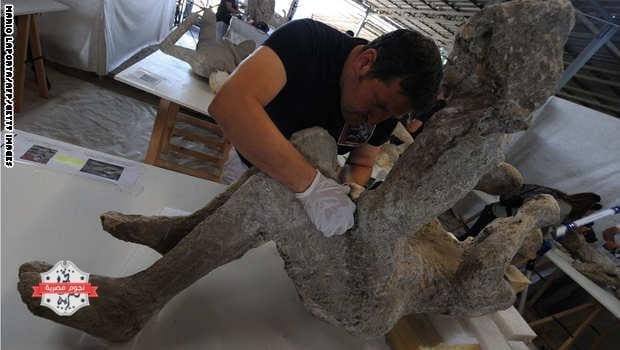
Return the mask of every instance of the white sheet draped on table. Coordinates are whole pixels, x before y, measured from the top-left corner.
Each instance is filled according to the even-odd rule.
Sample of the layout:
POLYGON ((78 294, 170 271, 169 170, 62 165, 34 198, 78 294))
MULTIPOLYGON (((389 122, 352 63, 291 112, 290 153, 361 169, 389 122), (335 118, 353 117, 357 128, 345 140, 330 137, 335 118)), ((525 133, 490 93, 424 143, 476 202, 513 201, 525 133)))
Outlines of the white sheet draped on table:
POLYGON ((175 0, 147 0, 135 1, 113 0, 56 0, 69 6, 70 10, 41 15, 39 19, 40 32, 45 58, 64 65, 104 75, 111 71, 144 47, 158 43, 169 33, 174 15, 175 0))

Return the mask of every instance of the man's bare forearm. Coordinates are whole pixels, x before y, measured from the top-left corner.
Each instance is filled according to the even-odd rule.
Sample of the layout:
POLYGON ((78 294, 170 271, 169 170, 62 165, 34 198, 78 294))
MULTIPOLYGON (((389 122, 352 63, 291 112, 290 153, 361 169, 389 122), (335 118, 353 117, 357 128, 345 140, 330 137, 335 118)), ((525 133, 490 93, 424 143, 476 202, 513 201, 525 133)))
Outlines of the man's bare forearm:
POLYGON ((258 168, 283 184, 293 192, 303 192, 312 182, 317 171, 294 147, 281 133, 273 123, 259 102, 250 98, 244 98, 234 94, 233 89, 227 91, 223 89, 209 108, 210 113, 218 122, 230 142, 251 162, 258 168))
POLYGON ((371 177, 374 163, 380 151, 380 147, 364 144, 358 148, 354 149, 347 160, 344 177, 344 182, 354 182, 359 185, 366 186, 371 177))

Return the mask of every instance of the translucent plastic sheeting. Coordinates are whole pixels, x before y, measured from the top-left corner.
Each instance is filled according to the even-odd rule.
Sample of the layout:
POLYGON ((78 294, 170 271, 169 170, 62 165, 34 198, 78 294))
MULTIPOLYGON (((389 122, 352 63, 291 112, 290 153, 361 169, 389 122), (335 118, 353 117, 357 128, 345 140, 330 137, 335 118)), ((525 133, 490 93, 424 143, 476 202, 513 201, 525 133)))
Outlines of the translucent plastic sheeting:
POLYGON ((63 75, 48 67, 47 71, 52 87, 50 91, 51 96, 49 100, 37 100, 33 109, 26 107, 26 111, 17 116, 15 122, 18 129, 91 149, 141 162, 145 156, 148 146, 156 112, 155 107, 129 97, 121 95, 80 80, 63 75))
POLYGON ((160 42, 170 31, 174 14, 175 0, 151 0, 133 1, 111 0, 56 0, 70 7, 67 11, 45 14, 39 18, 39 25, 44 54, 46 58, 64 65, 105 75, 144 47, 160 42))

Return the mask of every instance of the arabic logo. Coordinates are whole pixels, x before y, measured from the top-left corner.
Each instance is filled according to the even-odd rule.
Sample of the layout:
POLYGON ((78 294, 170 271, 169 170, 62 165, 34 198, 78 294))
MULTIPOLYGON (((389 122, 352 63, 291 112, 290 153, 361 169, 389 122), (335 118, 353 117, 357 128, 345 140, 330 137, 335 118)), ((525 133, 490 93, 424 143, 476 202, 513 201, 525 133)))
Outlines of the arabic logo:
POLYGON ((41 305, 45 306, 53 310, 57 314, 61 316, 69 316, 73 314, 82 307, 89 305, 89 297, 98 297, 96 291, 97 287, 88 283, 89 274, 82 271, 71 261, 58 261, 51 270, 40 274, 42 282, 37 286, 33 286, 34 292, 32 297, 42 298, 41 305))

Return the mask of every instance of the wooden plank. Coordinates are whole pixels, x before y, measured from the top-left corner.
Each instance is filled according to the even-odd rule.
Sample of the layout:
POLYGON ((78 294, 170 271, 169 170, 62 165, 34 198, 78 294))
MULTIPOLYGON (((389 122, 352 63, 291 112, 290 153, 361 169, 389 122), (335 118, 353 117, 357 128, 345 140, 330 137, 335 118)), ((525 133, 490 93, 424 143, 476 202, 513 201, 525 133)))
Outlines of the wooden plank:
POLYGON ((217 124, 190 116, 183 113, 179 113, 177 117, 178 121, 179 121, 198 127, 209 130, 223 137, 223 133, 221 129, 217 124))
POLYGON ((197 151, 173 144, 169 144, 168 149, 169 151, 190 156, 213 164, 216 167, 222 166, 226 159, 221 157, 216 157, 197 151))
POLYGON ((37 83, 38 85, 39 95, 44 98, 49 98, 49 93, 48 89, 45 69, 43 56, 38 28, 36 21, 36 16, 33 15, 31 18, 29 38, 30 45, 33 58, 33 63, 35 70, 37 83))
POLYGON ((491 317, 504 336, 507 340, 520 341, 528 343, 538 336, 531 328, 519 313, 514 306, 512 306, 505 310, 501 310, 491 314, 491 317))
POLYGON ((415 337, 416 341, 420 344, 421 348, 428 349, 434 349, 442 343, 442 339, 433 326, 426 315, 416 314, 418 315, 410 315, 405 317, 405 319, 410 328, 410 330, 413 332, 409 335, 415 337))
POLYGON ((218 126, 212 123, 184 115, 178 112, 180 106, 176 103, 167 100, 162 98, 160 104, 154 125, 149 146, 145 160, 145 163, 158 166, 190 175, 214 181, 220 181, 223 169, 222 168, 228 157, 228 152, 231 146, 229 142, 225 139, 216 141, 193 133, 175 129, 175 125, 176 121, 182 119, 189 124, 200 127, 209 125, 208 129, 212 131, 216 128, 219 130, 218 126), (205 171, 186 167, 169 161, 165 161, 160 158, 160 154, 165 152, 171 152, 186 155, 210 163, 215 169, 215 174, 205 171), (171 136, 178 134, 193 141, 204 143, 208 146, 214 146, 224 154, 218 157, 170 143, 171 136))
POLYGON ((208 146, 217 149, 223 153, 228 143, 225 139, 219 139, 205 136, 196 134, 185 130, 175 129, 174 128, 172 137, 177 136, 182 138, 188 140, 204 144, 208 146))
POLYGON ((540 325, 546 323, 553 321, 556 319, 579 312, 583 310, 594 306, 594 303, 585 303, 575 307, 565 310, 543 318, 530 322, 529 325, 531 327, 535 327, 540 325))
POLYGON ((504 276, 505 278, 510 284, 512 288, 515 293, 519 293, 523 291, 530 283, 530 281, 518 268, 513 265, 509 265, 506 269, 504 276))
POLYGON ((173 132, 176 120, 176 117, 179 111, 180 106, 176 103, 170 102, 167 112, 164 129, 162 132, 161 141, 161 145, 159 153, 165 153, 168 149, 170 144, 170 140, 173 132))
POLYGON ((148 150, 144 162, 148 164, 154 164, 159 157, 163 142, 164 142, 163 137, 167 123, 167 119, 169 116, 169 110, 171 106, 171 102, 167 100, 162 98, 160 101, 158 110, 152 132, 148 150))
POLYGON ((560 346, 558 350, 568 350, 576 339, 585 329, 596 317, 604 308, 599 305, 597 305, 594 311, 588 315, 588 316, 579 326, 572 335, 570 335, 568 339, 566 339, 564 343, 560 346))
POLYGON ((218 182, 221 180, 221 171, 216 174, 211 173, 207 171, 188 168, 166 161, 159 159, 157 159, 154 165, 171 170, 182 173, 190 175, 196 177, 218 182))

